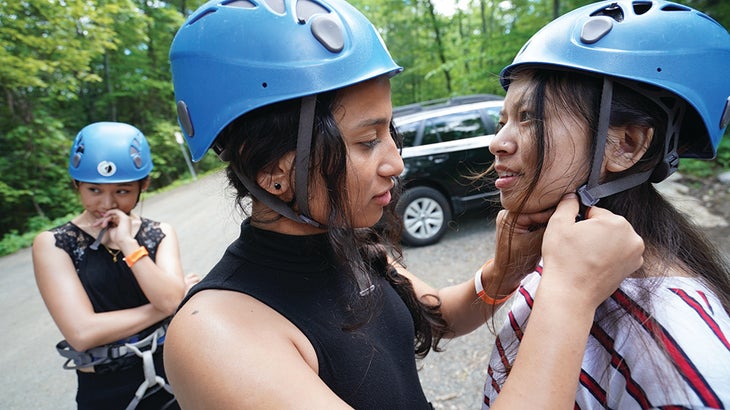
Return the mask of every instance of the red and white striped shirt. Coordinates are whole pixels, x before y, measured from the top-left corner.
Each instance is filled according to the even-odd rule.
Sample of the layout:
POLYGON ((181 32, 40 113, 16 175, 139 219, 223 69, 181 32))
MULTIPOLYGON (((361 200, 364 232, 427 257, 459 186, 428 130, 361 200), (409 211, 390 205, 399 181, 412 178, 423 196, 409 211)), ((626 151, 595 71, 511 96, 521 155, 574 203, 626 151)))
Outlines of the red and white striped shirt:
MULTIPOLYGON (((597 311, 584 356, 574 409, 629 409, 730 408, 730 318, 715 295, 698 280, 684 277, 642 279, 632 278, 624 280, 618 290, 597 311), (651 281, 659 281, 650 298, 639 297, 641 290, 656 283, 651 281), (609 312, 618 312, 620 319, 608 320, 609 312), (651 309, 646 304, 648 298, 651 302, 651 309), (665 346, 663 350, 656 340, 665 346)), ((496 398, 505 380, 505 365, 513 362, 531 310, 534 296, 540 280, 541 268, 524 279, 503 327, 497 336, 487 372, 482 409, 487 409, 496 398)))

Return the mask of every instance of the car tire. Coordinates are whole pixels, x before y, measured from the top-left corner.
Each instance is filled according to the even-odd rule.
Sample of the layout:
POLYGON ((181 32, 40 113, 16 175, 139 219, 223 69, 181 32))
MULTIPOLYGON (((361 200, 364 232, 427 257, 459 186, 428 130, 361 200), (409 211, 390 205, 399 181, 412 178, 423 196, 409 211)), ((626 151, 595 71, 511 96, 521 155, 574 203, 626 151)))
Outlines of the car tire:
POLYGON ((401 197, 397 205, 396 210, 403 223, 402 242, 407 245, 414 246, 424 246, 438 242, 445 234, 448 224, 451 220, 452 214, 448 200, 438 191, 429 187, 416 187, 407 190, 401 197))

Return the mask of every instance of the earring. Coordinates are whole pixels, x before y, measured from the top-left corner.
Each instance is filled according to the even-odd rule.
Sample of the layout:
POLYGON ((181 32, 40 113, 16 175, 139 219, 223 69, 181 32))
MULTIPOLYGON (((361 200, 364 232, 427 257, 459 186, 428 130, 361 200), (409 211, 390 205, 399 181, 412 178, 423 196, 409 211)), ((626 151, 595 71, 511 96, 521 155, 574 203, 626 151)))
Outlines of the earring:
POLYGON ((274 183, 274 187, 276 190, 280 190, 282 188, 281 184, 277 182, 278 183, 274 183))

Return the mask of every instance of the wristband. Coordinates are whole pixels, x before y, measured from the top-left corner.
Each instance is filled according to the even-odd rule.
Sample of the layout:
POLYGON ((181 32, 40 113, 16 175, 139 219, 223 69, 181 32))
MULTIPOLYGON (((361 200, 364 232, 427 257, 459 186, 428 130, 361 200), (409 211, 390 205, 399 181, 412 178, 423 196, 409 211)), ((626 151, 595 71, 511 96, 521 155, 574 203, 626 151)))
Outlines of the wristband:
MULTIPOLYGON (((486 294, 482 284, 482 267, 476 271, 474 280, 475 286, 475 290, 477 295, 481 300, 490 305, 498 305, 503 303, 509 299, 513 296, 517 289, 516 289, 506 296, 502 298, 495 299, 486 294)), ((492 264, 494 261, 493 257, 484 265, 492 264)))
POLYGON ((138 248, 128 256, 125 256, 123 259, 126 263, 129 268, 132 268, 135 263, 140 259, 144 257, 149 255, 148 250, 143 246, 141 246, 138 248))

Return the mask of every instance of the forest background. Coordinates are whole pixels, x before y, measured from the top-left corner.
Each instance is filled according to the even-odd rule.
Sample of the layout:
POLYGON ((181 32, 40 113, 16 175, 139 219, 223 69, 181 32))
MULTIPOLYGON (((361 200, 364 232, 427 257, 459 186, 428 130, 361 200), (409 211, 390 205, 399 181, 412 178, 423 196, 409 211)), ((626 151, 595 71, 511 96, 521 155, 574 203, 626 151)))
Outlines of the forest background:
MULTIPOLYGON (((178 129, 168 56, 171 41, 186 16, 202 4, 202 0, 0 0, 0 184, 0 256, 28 245, 37 232, 65 221, 80 208, 67 171, 68 155, 73 138, 84 125, 99 121, 120 121, 135 125, 146 135, 153 149, 152 190, 162 189, 191 178, 193 173, 174 134, 178 129)), ((407 70, 392 80, 394 106, 453 96, 481 93, 505 94, 498 81, 499 71, 511 61, 524 42, 541 27, 556 17, 591 1, 571 0, 398 0, 351 0, 378 28, 394 59, 407 70)), ((725 138, 716 162, 683 161, 683 171, 706 178, 730 167, 730 140, 725 138)), ((725 26, 730 28, 730 2, 719 0, 683 0, 683 4, 702 10, 725 26)), ((209 154, 193 166, 195 172, 205 172, 222 166, 215 155, 209 154)))

